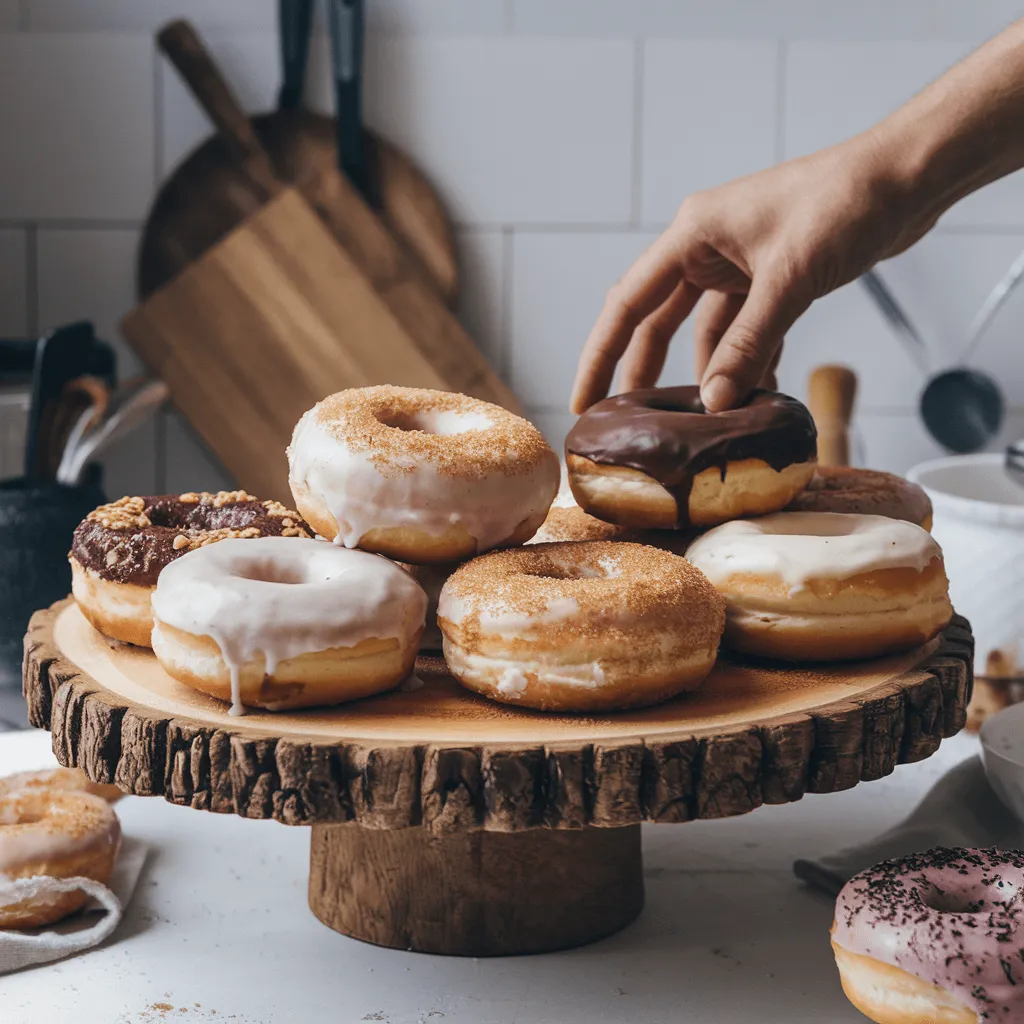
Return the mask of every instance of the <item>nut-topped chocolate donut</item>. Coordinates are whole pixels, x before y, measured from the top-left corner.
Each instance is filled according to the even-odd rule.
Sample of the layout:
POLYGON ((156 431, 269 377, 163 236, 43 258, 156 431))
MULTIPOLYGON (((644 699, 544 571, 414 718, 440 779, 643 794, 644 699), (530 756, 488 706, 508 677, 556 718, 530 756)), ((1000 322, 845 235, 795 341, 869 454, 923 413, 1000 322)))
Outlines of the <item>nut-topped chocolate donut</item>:
POLYGON ((178 495, 127 496, 93 510, 76 528, 69 557, 72 569, 73 594, 81 610, 93 626, 110 638, 142 646, 149 646, 153 622, 150 600, 161 570, 186 552, 228 538, 251 538, 273 536, 310 538, 313 532, 297 513, 276 501, 262 501, 241 490, 216 492, 190 492, 178 495))
POLYGON ((832 945, 845 994, 860 1011, 878 1024, 906 1024, 926 1021, 930 1024, 1017 1024, 1024 1019, 1024 853, 999 852, 994 849, 937 849, 884 862, 851 879, 838 896, 832 933, 832 945))
POLYGON ((816 432, 810 412, 797 400, 775 392, 756 390, 742 407, 718 413, 705 412, 696 386, 640 389, 600 401, 583 414, 569 433, 565 447, 570 486, 579 504, 589 513, 609 522, 641 528, 671 529, 713 525, 739 517, 764 514, 781 509, 805 487, 813 474, 816 458, 816 432))

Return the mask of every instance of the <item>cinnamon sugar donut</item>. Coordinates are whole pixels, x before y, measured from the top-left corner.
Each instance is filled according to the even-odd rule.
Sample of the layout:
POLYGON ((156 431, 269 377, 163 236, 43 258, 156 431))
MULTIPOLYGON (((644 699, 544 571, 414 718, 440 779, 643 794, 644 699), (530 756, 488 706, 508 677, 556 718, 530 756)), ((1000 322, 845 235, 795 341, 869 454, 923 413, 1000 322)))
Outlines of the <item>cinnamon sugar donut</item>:
POLYGON ((742 407, 716 413, 705 412, 696 386, 641 389, 602 400, 586 411, 570 431, 564 444, 570 485, 579 504, 588 512, 604 520, 638 528, 673 529, 717 524, 734 518, 773 512, 786 506, 810 481, 816 458, 816 432, 811 414, 799 401, 778 393, 756 389, 742 407))
POLYGON ((58 767, 56 768, 22 772, 0 778, 0 798, 22 791, 39 792, 80 792, 98 796, 113 804, 124 795, 118 788, 112 785, 92 782, 81 769, 58 767))
POLYGON ((340 703, 379 693, 398 685, 412 671, 424 622, 427 596, 407 572, 382 556, 337 547, 322 541, 272 537, 242 541, 235 539, 200 548, 175 561, 161 573, 153 600, 153 650, 165 671, 182 683, 222 700, 230 700, 233 715, 252 705, 272 711, 340 703))
POLYGON ((381 386, 343 391, 324 399, 300 418, 288 450, 291 488, 297 507, 320 535, 348 547, 358 547, 413 564, 457 562, 487 549, 524 543, 540 526, 558 488, 559 468, 557 458, 534 425, 498 406, 463 395, 430 390, 381 386))
POLYGON ((1017 1024, 1024 1019, 1024 856, 1019 852, 939 848, 883 863, 853 878, 842 890, 837 900, 832 931, 832 946, 845 993, 856 1008, 878 1024, 1017 1024))
POLYGON ((789 661, 862 659, 910 649, 931 640, 950 620, 952 613, 941 550, 926 530, 904 521, 875 516, 830 513, 784 512, 755 519, 730 522, 704 533, 687 550, 686 557, 706 575, 724 597, 727 605, 726 642, 739 651, 789 661))
POLYGON ((444 654, 453 675, 467 688, 499 701, 550 711, 590 712, 639 707, 656 703, 698 686, 714 666, 725 617, 723 601, 698 570, 678 556, 636 543, 591 542, 542 544, 487 554, 467 563, 450 577, 441 594, 438 617, 444 640, 444 654))
POLYGON ((86 878, 105 883, 110 877, 120 843, 120 827, 116 816, 106 800, 88 793, 41 788, 28 788, 0 795, 0 928, 26 928, 51 924, 81 908, 89 897, 80 889, 53 891, 42 887, 25 895, 10 885, 15 881, 41 876, 59 879, 86 878))
POLYGON ((539 543, 593 541, 597 540, 627 542, 644 544, 682 555, 695 535, 695 531, 651 530, 636 529, 605 522, 590 515, 576 504, 565 506, 552 506, 539 530, 527 544, 531 545, 539 543))
POLYGON ((930 499, 922 488, 896 475, 884 472, 850 467, 818 467, 806 488, 787 507, 786 511, 824 512, 878 515, 908 521, 930 531, 932 519, 932 507, 930 499))
POLYGON ((70 555, 73 594, 85 618, 104 635, 123 642, 149 647, 153 622, 150 602, 160 571, 188 551, 228 538, 253 538, 271 536, 310 537, 309 528, 298 514, 275 501, 262 501, 240 490, 122 498, 93 510, 75 530, 70 555))

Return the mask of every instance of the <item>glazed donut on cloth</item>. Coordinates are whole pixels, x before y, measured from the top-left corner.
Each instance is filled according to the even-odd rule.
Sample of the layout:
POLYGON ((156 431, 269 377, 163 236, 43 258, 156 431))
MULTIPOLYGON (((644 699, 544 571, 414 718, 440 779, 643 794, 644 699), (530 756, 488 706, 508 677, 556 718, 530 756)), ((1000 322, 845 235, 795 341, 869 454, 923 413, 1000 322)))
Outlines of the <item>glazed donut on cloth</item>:
POLYGON ((274 501, 261 501, 241 490, 123 498, 93 510, 75 530, 70 555, 73 594, 85 618, 104 635, 118 641, 149 647, 152 628, 151 597, 161 570, 188 551, 227 538, 252 538, 268 536, 310 537, 309 528, 297 513, 274 501))
POLYGON ((428 602, 422 588, 399 566, 378 555, 340 548, 322 541, 271 537, 251 540, 228 540, 198 549, 173 562, 161 573, 153 599, 153 650, 165 671, 180 682, 231 704, 231 714, 242 714, 250 705, 273 711, 356 700, 394 687, 412 672, 428 602))
POLYGON ((770 658, 829 661, 867 658, 909 649, 927 642, 949 623, 952 613, 941 550, 929 533, 914 524, 878 516, 825 513, 782 512, 752 520, 733 521, 706 532, 687 549, 686 557, 701 569, 727 601, 726 641, 733 649, 770 658))
POLYGON ((106 800, 89 793, 32 788, 0 794, 0 928, 27 928, 51 924, 80 909, 89 897, 83 890, 59 891, 42 885, 25 892, 15 882, 40 876, 59 879, 86 878, 105 884, 112 871, 120 843, 120 825, 114 812, 106 800))
POLYGON ((539 543, 591 541, 595 540, 622 541, 644 544, 682 555, 695 535, 695 531, 655 530, 635 529, 605 522, 590 515, 577 505, 567 506, 552 506, 543 524, 531 540, 527 541, 528 546, 539 543))
POLYGON ((109 784, 93 783, 81 769, 58 767, 50 769, 17 773, 0 778, 0 798, 22 791, 37 792, 79 792, 101 797, 111 803, 118 801, 124 794, 116 787, 109 784))
POLYGON ((743 407, 714 414, 705 413, 697 386, 642 389, 602 400, 586 411, 569 432, 565 444, 569 482, 580 506, 602 520, 640 528, 670 529, 711 525, 739 517, 773 512, 784 507, 803 489, 812 476, 816 457, 816 432, 811 414, 799 401, 777 393, 757 389, 743 407))
POLYGON ((930 531, 932 519, 932 507, 930 499, 922 488, 896 475, 884 472, 850 467, 826 467, 818 466, 809 484, 787 507, 785 511, 826 512, 878 515, 910 522, 930 531))
POLYGON ((324 399, 298 421, 288 451, 290 484, 297 507, 320 535, 348 547, 360 547, 410 564, 453 563, 495 547, 520 545, 538 529, 558 489, 559 461, 534 425, 498 406, 459 394, 420 389, 380 386, 343 391, 324 399))
POLYGON ((1017 1024, 1024 1019, 1024 853, 989 850, 939 848, 882 863, 851 879, 838 895, 832 932, 832 945, 844 992, 856 1008, 878 1024, 1017 1024))
POLYGON ((550 711, 587 712, 648 706, 699 686, 714 665, 724 623, 724 603, 701 573, 679 556, 633 543, 586 542, 543 544, 491 553, 467 563, 450 577, 441 594, 437 617, 444 637, 444 654, 452 674, 466 687, 494 700, 550 711))

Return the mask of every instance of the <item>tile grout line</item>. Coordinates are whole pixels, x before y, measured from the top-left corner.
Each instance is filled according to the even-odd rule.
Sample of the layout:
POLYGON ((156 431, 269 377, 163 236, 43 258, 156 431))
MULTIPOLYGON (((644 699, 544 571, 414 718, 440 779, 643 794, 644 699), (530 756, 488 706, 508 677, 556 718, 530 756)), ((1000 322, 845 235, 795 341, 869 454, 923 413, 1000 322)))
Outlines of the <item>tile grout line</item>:
POLYGON ((514 228, 504 226, 502 234, 501 277, 501 308, 499 326, 499 375, 511 388, 513 297, 514 228))
POLYGON ((780 163, 785 159, 786 99, 788 52, 788 44, 785 39, 781 39, 777 41, 776 60, 776 122, 775 145, 775 162, 780 163))
POLYGON ((38 285, 38 231, 36 225, 29 223, 25 228, 25 318, 29 337, 38 337, 40 332, 39 317, 40 300, 38 285))
POLYGON ((631 194, 630 227, 634 229, 638 227, 642 218, 643 182, 643 140, 644 87, 646 44, 644 38, 634 39, 633 53, 634 64, 633 75, 633 124, 632 129, 631 194))

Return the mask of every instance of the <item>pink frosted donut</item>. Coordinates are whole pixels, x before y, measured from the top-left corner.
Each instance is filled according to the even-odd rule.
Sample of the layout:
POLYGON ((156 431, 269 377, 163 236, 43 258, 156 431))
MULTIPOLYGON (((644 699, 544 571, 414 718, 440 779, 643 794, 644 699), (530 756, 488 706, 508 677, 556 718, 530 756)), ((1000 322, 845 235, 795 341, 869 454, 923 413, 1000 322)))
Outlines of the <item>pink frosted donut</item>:
POLYGON ((1024 853, 990 850, 937 848, 926 853, 884 862, 850 880, 838 896, 832 933, 832 944, 844 991, 856 1008, 879 1024, 979 1024, 1018 1024, 1024 1020, 1024 853))

